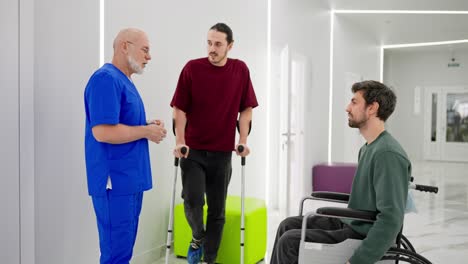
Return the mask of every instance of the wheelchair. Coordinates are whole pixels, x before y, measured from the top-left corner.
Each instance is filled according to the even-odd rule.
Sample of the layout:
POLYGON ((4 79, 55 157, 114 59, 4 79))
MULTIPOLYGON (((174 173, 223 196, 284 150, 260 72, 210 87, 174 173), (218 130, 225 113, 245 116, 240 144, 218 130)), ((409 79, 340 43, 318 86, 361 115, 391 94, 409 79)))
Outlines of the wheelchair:
MULTIPOLYGON (((348 239, 342 242, 335 244, 326 244, 309 242, 305 241, 305 235, 307 228, 307 219, 312 216, 319 216, 335 218, 345 218, 368 222, 375 222, 377 213, 340 207, 322 207, 313 212, 305 214, 302 222, 300 246, 299 251, 299 264, 304 264, 311 263, 312 259, 314 263, 329 264, 345 263, 349 260, 353 253, 360 245, 362 241, 355 239, 348 239)), ((417 253, 415 249, 408 239, 402 234, 403 226, 397 237, 394 245, 388 250, 377 264, 403 263, 422 264, 432 264, 429 260, 417 253)), ((303 215, 304 205, 305 201, 312 200, 324 201, 338 203, 348 203, 349 199, 349 194, 344 193, 326 192, 313 192, 311 196, 303 198, 300 205, 299 215, 303 215)), ((420 185, 412 183, 412 178, 408 188, 414 190, 434 193, 438 193, 438 188, 433 186, 420 185)))

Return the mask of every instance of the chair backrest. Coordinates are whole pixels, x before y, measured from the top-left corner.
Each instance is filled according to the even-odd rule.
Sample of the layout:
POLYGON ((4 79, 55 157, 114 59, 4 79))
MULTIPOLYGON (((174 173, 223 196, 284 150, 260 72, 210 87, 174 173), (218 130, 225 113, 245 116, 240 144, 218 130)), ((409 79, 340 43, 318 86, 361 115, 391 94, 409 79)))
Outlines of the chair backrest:
POLYGON ((312 191, 325 191, 345 193, 350 193, 352 184, 357 167, 357 164, 353 163, 322 163, 315 165, 312 169, 312 191))

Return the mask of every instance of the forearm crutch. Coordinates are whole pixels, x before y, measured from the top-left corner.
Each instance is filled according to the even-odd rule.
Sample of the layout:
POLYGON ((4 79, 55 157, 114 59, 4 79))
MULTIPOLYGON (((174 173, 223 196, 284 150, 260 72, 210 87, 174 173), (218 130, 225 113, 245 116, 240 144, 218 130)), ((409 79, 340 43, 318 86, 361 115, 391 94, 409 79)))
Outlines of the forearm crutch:
MULTIPOLYGON (((243 264, 244 262, 244 236, 245 228, 244 205, 244 201, 245 195, 244 191, 245 181, 245 164, 246 158, 242 156, 241 161, 241 212, 241 220, 240 235, 241 233, 240 242, 241 254, 240 259, 240 263, 243 264)), ((244 148, 241 144, 237 149, 240 154, 244 151, 244 148)))
MULTIPOLYGON (((241 253, 240 260, 241 264, 245 263, 244 262, 244 243, 245 221, 244 207, 245 191, 245 169, 246 157, 241 157, 241 220, 240 235, 241 235, 240 239, 240 243, 241 253)), ((241 153, 244 151, 244 147, 240 144, 237 149, 238 152, 241 153)), ((240 125, 238 120, 237 127, 240 134, 240 125)), ((251 126, 251 122, 250 120, 248 134, 250 134, 251 126)))
MULTIPOLYGON (((174 162, 175 170, 173 179, 172 194, 171 199, 169 216, 168 229, 166 245, 166 251, 165 264, 169 264, 169 258, 172 241, 173 225, 174 210, 175 198, 176 186, 177 178, 179 163, 179 158, 175 157, 174 162)), ((187 149, 185 146, 181 148, 181 153, 185 155, 187 153, 187 149)), ((173 130, 175 136, 175 124, 173 121, 173 130)))

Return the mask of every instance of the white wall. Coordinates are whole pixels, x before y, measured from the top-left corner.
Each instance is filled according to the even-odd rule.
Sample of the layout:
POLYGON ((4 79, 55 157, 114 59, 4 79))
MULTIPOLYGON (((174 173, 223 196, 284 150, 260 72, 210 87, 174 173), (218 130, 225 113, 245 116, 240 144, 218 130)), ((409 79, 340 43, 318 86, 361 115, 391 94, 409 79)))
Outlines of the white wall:
POLYGON ((411 51, 394 49, 385 52, 384 78, 386 83, 394 88, 397 96, 397 106, 395 111, 388 121, 388 127, 390 132, 398 139, 413 161, 423 160, 424 111, 428 106, 424 105, 424 87, 433 86, 449 86, 468 85, 468 77, 465 72, 468 66, 468 52, 466 49, 455 52, 456 59, 462 65, 458 68, 449 68, 447 67, 451 54, 448 48, 443 47, 439 50, 413 49, 411 51), (420 114, 414 114, 414 99, 416 86, 421 87, 421 103, 420 114))
POLYGON ((337 14, 334 25, 334 56, 333 79, 333 85, 332 148, 332 156, 331 160, 334 162, 357 162, 358 151, 362 144, 362 138, 359 134, 357 129, 351 128, 348 125, 345 109, 350 100, 352 95, 351 88, 353 82, 372 79, 379 80, 380 54, 380 46, 376 37, 353 24, 344 17, 337 14))
POLYGON ((19 203, 19 95, 19 25, 17 22, 19 19, 19 5, 17 0, 8 0, 0 2, 0 16, 1 20, 0 27, 1 41, 3 50, 0 62, 0 84, 2 96, 2 101, 0 105, 0 122, 1 126, 0 133, 1 146, 0 151, 0 170, 2 182, 2 187, 0 193, 0 210, 1 214, 0 221, 0 258, 3 263, 19 263, 20 254, 19 203))
POLYGON ((36 211, 36 264, 91 263, 97 262, 99 252, 97 228, 90 198, 87 193, 84 160, 84 118, 83 91, 91 72, 99 66, 99 23, 98 16, 99 2, 95 0, 72 1, 36 0, 35 5, 35 53, 34 69, 35 73, 34 88, 35 149, 36 211))
POLYGON ((19 146, 20 170, 20 197, 20 249, 21 263, 35 263, 35 171, 35 144, 34 140, 35 132, 34 128, 35 124, 34 103, 34 46, 35 42, 34 35, 34 0, 19 0, 19 78, 19 136, 20 142, 19 146))
MULTIPOLYGON (((154 186, 153 190, 146 193, 135 252, 135 263, 146 263, 150 255, 157 256, 164 247, 166 235, 173 173, 173 162, 172 149, 175 142, 172 132, 172 110, 169 105, 181 70, 188 60, 206 56, 206 35, 210 27, 218 22, 225 22, 232 28, 235 42, 229 56, 245 61, 249 67, 252 80, 260 106, 254 110, 252 131, 248 141, 252 151, 247 160, 246 174, 246 195, 261 198, 265 198, 265 169, 266 157, 264 153, 267 143, 265 139, 267 106, 266 101, 266 47, 267 1, 216 1, 212 0, 196 1, 150 1, 143 5, 129 5, 128 1, 106 1, 106 23, 105 27, 106 39, 106 61, 109 61, 112 55, 111 43, 118 31, 125 27, 137 27, 146 31, 150 40, 152 60, 143 75, 134 78, 146 106, 147 117, 164 119, 170 134, 162 144, 150 145, 154 186)), ((233 174, 228 194, 240 195, 240 159, 233 156, 233 174)), ((180 202, 181 181, 179 176, 176 202, 180 202)))
POLYGON ((34 147, 33 71, 33 7, 32 0, 10 0, 1 2, 0 14, 2 21, 0 30, 5 51, 1 61, 1 75, 0 79, 2 90, 1 119, 2 127, 0 136, 3 140, 0 155, 0 168, 6 188, 1 191, 0 199, 5 202, 1 204, 2 218, 0 222, 0 234, 1 239, 0 260, 9 263, 34 263, 35 252, 34 239, 34 147))

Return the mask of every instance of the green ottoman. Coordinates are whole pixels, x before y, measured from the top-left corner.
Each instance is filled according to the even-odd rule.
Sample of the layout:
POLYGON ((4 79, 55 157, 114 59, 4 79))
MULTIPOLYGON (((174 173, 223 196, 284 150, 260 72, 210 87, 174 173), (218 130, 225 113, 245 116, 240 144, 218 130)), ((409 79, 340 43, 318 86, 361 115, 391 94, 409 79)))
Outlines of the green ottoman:
MULTIPOLYGON (((245 198, 245 221, 244 244, 244 264, 251 264, 256 263, 263 259, 266 253, 267 235, 267 214, 265 202, 263 200, 254 198, 245 198)), ((241 199, 237 196, 228 196, 226 203, 226 220, 220 247, 216 262, 226 264, 236 264, 240 263, 240 235, 241 213, 241 199)), ((183 202, 175 206, 174 217, 174 255, 186 257, 192 234, 191 230, 185 218, 183 202)), ((204 211, 204 223, 206 224, 207 207, 205 204, 204 211)))

